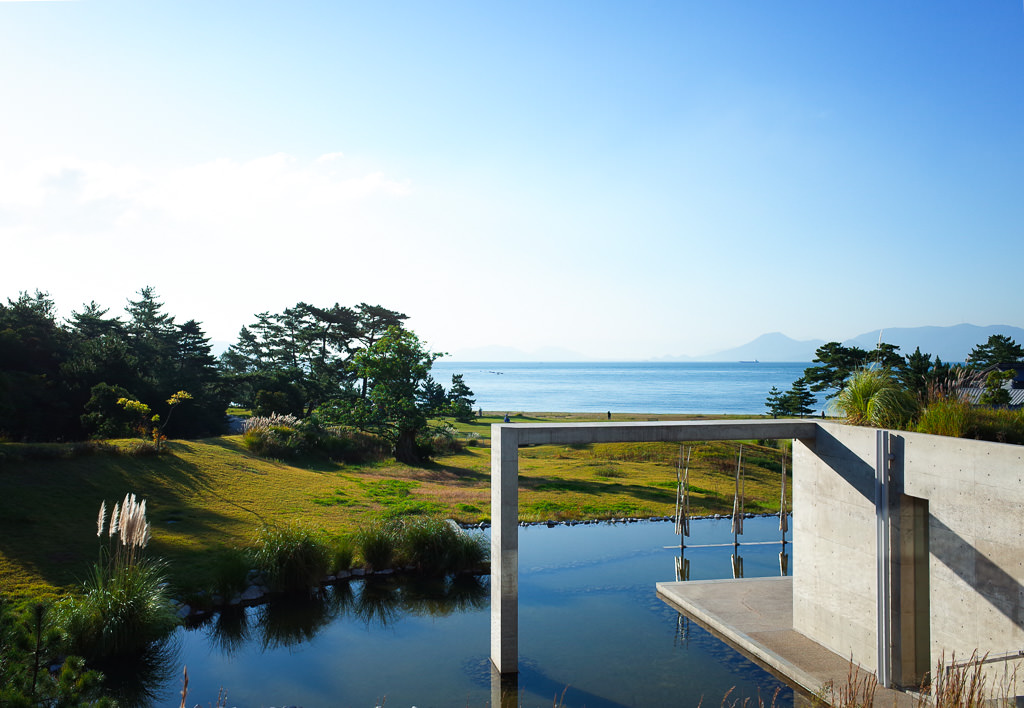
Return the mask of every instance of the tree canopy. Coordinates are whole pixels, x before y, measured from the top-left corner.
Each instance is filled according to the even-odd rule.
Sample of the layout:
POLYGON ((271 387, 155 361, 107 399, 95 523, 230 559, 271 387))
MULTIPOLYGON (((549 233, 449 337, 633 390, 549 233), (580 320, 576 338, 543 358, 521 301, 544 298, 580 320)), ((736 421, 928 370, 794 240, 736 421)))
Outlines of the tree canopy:
POLYGON ((301 302, 278 313, 259 313, 252 324, 242 327, 237 341, 217 360, 200 322, 192 318, 180 323, 168 312, 152 287, 145 287, 126 302, 123 315, 114 315, 93 300, 59 322, 54 303, 46 292, 24 293, 0 306, 0 437, 19 441, 122 437, 140 433, 157 441, 166 437, 196 437, 222 433, 229 401, 263 414, 280 413, 306 417, 329 402, 331 410, 344 412, 345 422, 375 432, 392 443, 399 458, 410 462, 423 457, 416 437, 428 431, 427 416, 471 416, 472 392, 458 374, 453 377, 451 393, 429 376, 430 366, 439 355, 429 352, 413 333, 402 328, 406 315, 375 304, 323 307, 301 302))
POLYGON ((989 337, 986 343, 975 346, 967 357, 969 367, 976 370, 982 370, 994 365, 1006 363, 1015 363, 1024 360, 1024 347, 1020 346, 1009 336, 994 334, 989 337))
POLYGON ((417 438, 428 426, 428 406, 425 401, 431 366, 440 355, 429 351, 414 333, 394 324, 367 347, 355 354, 349 368, 354 375, 367 383, 367 395, 358 397, 335 408, 338 418, 341 422, 381 436, 392 445, 397 461, 413 464, 420 463, 422 456, 417 445, 417 438))

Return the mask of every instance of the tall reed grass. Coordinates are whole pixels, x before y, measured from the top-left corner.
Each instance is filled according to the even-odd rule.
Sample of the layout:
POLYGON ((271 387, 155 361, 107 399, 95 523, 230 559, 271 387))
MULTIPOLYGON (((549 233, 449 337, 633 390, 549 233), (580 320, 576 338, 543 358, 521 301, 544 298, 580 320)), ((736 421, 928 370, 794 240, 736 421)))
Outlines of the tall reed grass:
POLYGON ((97 524, 97 537, 107 536, 107 548, 100 548, 100 558, 92 567, 83 584, 81 595, 66 597, 56 608, 69 651, 92 661, 137 652, 166 637, 178 623, 172 607, 166 580, 166 567, 163 562, 145 557, 144 550, 150 539, 150 526, 146 518, 146 500, 137 500, 134 494, 127 494, 121 504, 115 504, 107 524, 105 501, 101 504, 97 524))

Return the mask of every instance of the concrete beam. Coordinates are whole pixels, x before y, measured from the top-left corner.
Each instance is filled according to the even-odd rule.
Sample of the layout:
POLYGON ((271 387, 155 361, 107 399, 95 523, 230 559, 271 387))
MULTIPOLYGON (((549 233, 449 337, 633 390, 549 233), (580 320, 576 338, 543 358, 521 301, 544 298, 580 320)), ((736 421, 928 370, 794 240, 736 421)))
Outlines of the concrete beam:
POLYGON ((814 419, 798 420, 729 420, 615 423, 598 422, 590 423, 513 423, 492 425, 492 441, 494 430, 513 428, 517 431, 518 445, 630 442, 675 442, 721 440, 772 439, 812 439, 816 437, 817 423, 814 419))

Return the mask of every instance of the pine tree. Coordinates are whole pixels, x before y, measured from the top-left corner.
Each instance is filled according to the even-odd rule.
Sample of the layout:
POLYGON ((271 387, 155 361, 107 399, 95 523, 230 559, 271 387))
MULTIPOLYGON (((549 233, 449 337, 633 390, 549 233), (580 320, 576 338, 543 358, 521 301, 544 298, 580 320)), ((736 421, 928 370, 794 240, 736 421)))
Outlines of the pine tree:
POLYGON ((813 406, 817 399, 809 389, 806 381, 802 378, 796 380, 792 387, 785 395, 786 406, 789 414, 798 416, 802 418, 814 412, 813 406))
POLYGON ((463 374, 452 374, 452 384, 447 396, 450 409, 457 421, 464 422, 468 421, 472 418, 474 401, 472 390, 465 383, 463 379, 463 374))

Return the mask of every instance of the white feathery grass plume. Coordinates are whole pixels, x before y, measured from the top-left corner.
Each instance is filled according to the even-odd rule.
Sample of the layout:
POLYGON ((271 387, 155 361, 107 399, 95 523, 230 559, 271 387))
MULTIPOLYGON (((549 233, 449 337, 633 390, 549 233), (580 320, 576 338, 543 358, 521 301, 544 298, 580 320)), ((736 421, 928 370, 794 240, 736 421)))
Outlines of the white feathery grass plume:
POLYGON ((97 521, 97 538, 102 536, 106 519, 106 514, 105 499, 101 504, 97 521))
POLYGON ((148 543, 150 536, 150 527, 146 519, 146 500, 137 501, 134 494, 127 494, 122 504, 120 520, 121 545, 130 548, 130 556, 134 558, 135 549, 141 549, 148 543))
POLYGON ((120 527, 120 508, 117 502, 115 504, 111 514, 109 532, 110 537, 114 537, 119 533, 120 527))

